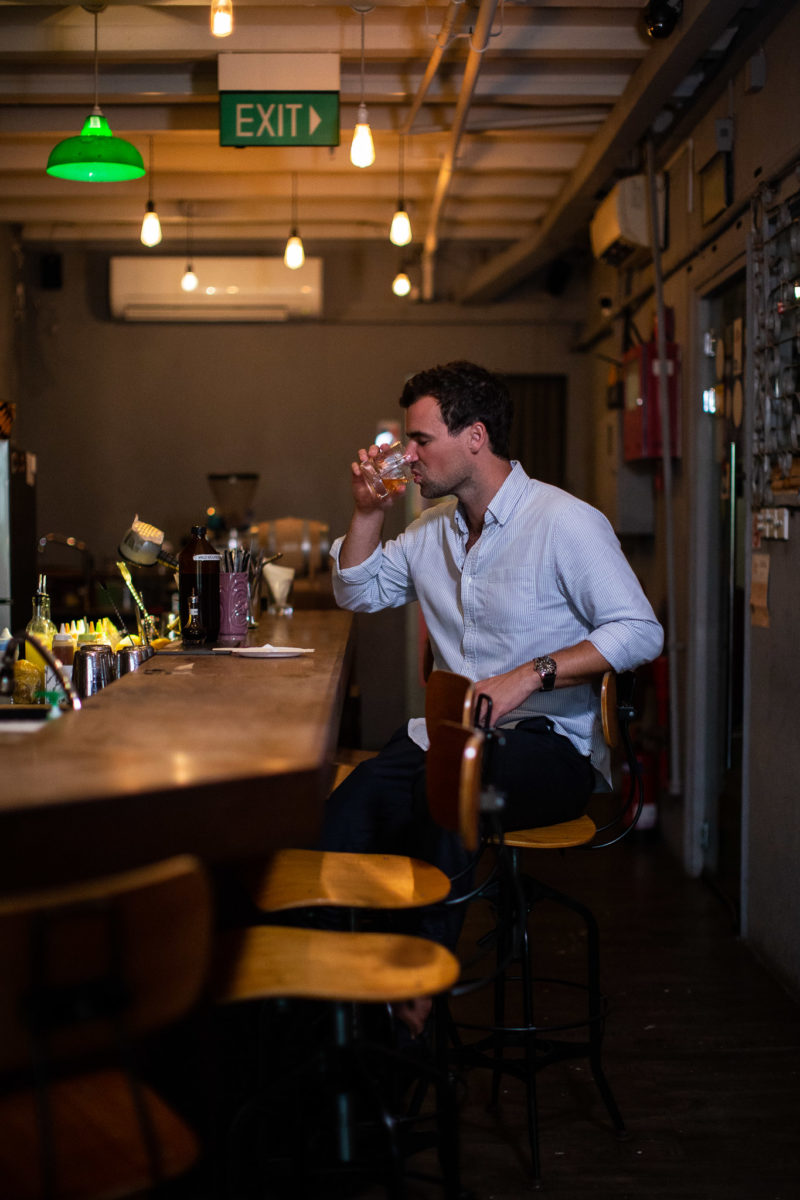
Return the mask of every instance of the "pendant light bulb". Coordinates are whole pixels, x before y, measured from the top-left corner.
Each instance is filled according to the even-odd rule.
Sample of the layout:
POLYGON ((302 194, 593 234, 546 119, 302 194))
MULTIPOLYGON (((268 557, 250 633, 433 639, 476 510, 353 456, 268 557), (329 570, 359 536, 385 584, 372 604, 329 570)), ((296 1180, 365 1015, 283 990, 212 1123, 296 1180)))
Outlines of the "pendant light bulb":
POLYGON ((181 288, 186 292, 191 292, 195 291, 198 285, 198 278, 194 272, 191 263, 187 263, 186 269, 181 281, 181 288))
POLYGON ((160 243, 162 239, 162 229, 153 198, 153 139, 151 135, 149 143, 148 197, 140 234, 140 241, 147 247, 152 247, 160 243))
POLYGON ((352 6, 361 16, 361 43, 360 72, 361 78, 360 99, 350 152, 350 159, 352 164, 360 168, 365 168, 371 165, 375 160, 375 152, 371 129, 368 122, 367 107, 365 101, 365 13, 372 10, 373 5, 367 3, 352 6))
POLYGON ((210 14, 210 29, 213 36, 220 38, 228 36, 233 32, 233 11, 232 0, 212 0, 210 14))
POLYGON ((293 229, 291 234, 286 244, 284 255, 284 262, 286 267, 292 270, 297 270, 302 266, 305 260, 305 254, 302 240, 297 233, 297 229, 293 229))
POLYGON ((361 168, 365 168, 373 164, 375 160, 375 149, 371 129, 369 124, 366 103, 359 103, 357 120, 351 145, 350 158, 353 165, 361 168))
POLYGON ((303 244, 298 232, 297 215, 298 202, 297 197, 297 173, 293 171, 291 185, 291 209, 292 225, 290 235, 287 241, 284 254, 284 265, 291 270, 296 270, 303 266, 305 255, 303 244))
POLYGON ((140 239, 143 245, 150 247, 158 245, 162 239, 162 231, 160 221, 155 208, 154 202, 151 200, 147 202, 146 211, 144 215, 141 230, 140 239))
POLYGON ((411 285, 409 277, 404 271, 400 271, 395 277, 392 284, 392 290, 395 295, 401 297, 407 296, 411 290, 411 285))
POLYGON ((393 216, 389 236, 392 243, 397 246, 404 246, 410 243, 412 239, 412 232, 408 212, 404 209, 402 200, 398 202, 398 207, 393 216))

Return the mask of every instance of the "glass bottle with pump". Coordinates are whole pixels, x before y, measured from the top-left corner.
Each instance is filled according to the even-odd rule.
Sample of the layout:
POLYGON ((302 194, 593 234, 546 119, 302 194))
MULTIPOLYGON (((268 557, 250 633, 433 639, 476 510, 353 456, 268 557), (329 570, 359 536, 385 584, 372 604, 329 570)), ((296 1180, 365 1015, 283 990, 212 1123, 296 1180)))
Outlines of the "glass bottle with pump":
POLYGON ((181 629, 186 630, 190 623, 190 599, 192 592, 196 593, 198 610, 197 617, 203 632, 202 641, 209 644, 217 642, 220 622, 220 557, 206 538, 206 529, 202 526, 193 526, 190 540, 179 555, 179 606, 181 629))
MULTIPOLYGON (((46 590, 46 576, 42 574, 38 578, 38 585, 32 600, 32 616, 26 627, 26 632, 30 634, 49 649, 52 648, 53 639, 57 631, 55 626, 50 617, 51 609, 49 596, 46 590)), ((46 666, 45 660, 33 647, 30 643, 25 642, 25 658, 35 666, 40 673, 40 690, 44 691, 46 666)))

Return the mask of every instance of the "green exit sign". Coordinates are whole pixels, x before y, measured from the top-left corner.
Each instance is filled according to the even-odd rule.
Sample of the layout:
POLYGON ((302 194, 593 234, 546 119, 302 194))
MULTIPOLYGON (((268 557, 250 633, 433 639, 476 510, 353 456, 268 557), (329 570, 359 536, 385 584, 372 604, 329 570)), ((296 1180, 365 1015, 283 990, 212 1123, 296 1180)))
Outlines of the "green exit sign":
POLYGON ((339 92, 220 92, 220 146, 335 146, 339 144, 339 92))

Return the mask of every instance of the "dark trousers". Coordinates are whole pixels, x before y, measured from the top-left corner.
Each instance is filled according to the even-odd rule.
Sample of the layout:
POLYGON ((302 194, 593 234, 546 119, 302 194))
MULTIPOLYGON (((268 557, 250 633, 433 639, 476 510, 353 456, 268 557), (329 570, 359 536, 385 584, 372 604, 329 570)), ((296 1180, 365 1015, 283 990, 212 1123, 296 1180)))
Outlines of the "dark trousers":
MULTIPOLYGON (((372 852, 410 855, 434 864, 455 880, 450 900, 469 890, 468 857, 458 837, 437 827, 429 816, 425 796, 425 753, 408 737, 405 727, 397 731, 376 757, 360 764, 328 798, 320 848, 333 851, 372 852)), ((581 755, 568 739, 556 733, 547 717, 533 718, 504 733, 505 746, 491 748, 491 782, 507 797, 501 820, 505 829, 534 827, 571 819, 585 812, 595 781, 590 759, 581 755)), ((406 918, 406 928, 455 948, 462 921, 464 904, 447 909, 422 910, 406 918)))

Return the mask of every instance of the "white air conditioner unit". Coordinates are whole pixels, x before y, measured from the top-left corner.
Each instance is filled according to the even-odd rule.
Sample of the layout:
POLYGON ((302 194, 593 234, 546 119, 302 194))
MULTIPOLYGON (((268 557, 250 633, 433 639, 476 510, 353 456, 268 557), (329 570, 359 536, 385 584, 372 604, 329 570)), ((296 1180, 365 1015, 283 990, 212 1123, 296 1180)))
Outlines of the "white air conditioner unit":
POLYGON ((322 309, 322 259, 306 258, 303 266, 296 270, 287 269, 282 258, 193 256, 191 262, 199 284, 193 292, 182 291, 181 281, 187 266, 187 258, 140 256, 111 257, 109 267, 109 288, 111 312, 114 317, 127 321, 242 322, 284 321, 293 318, 320 317, 322 309))
MULTIPOLYGON (((592 249, 595 257, 616 266, 620 265, 637 247, 650 247, 650 241, 648 213, 649 203, 647 178, 642 174, 623 179, 612 189, 599 206, 591 222, 590 229, 592 249)), ((658 206, 659 210, 659 244, 663 250, 665 241, 665 181, 662 175, 657 177, 658 206)))

